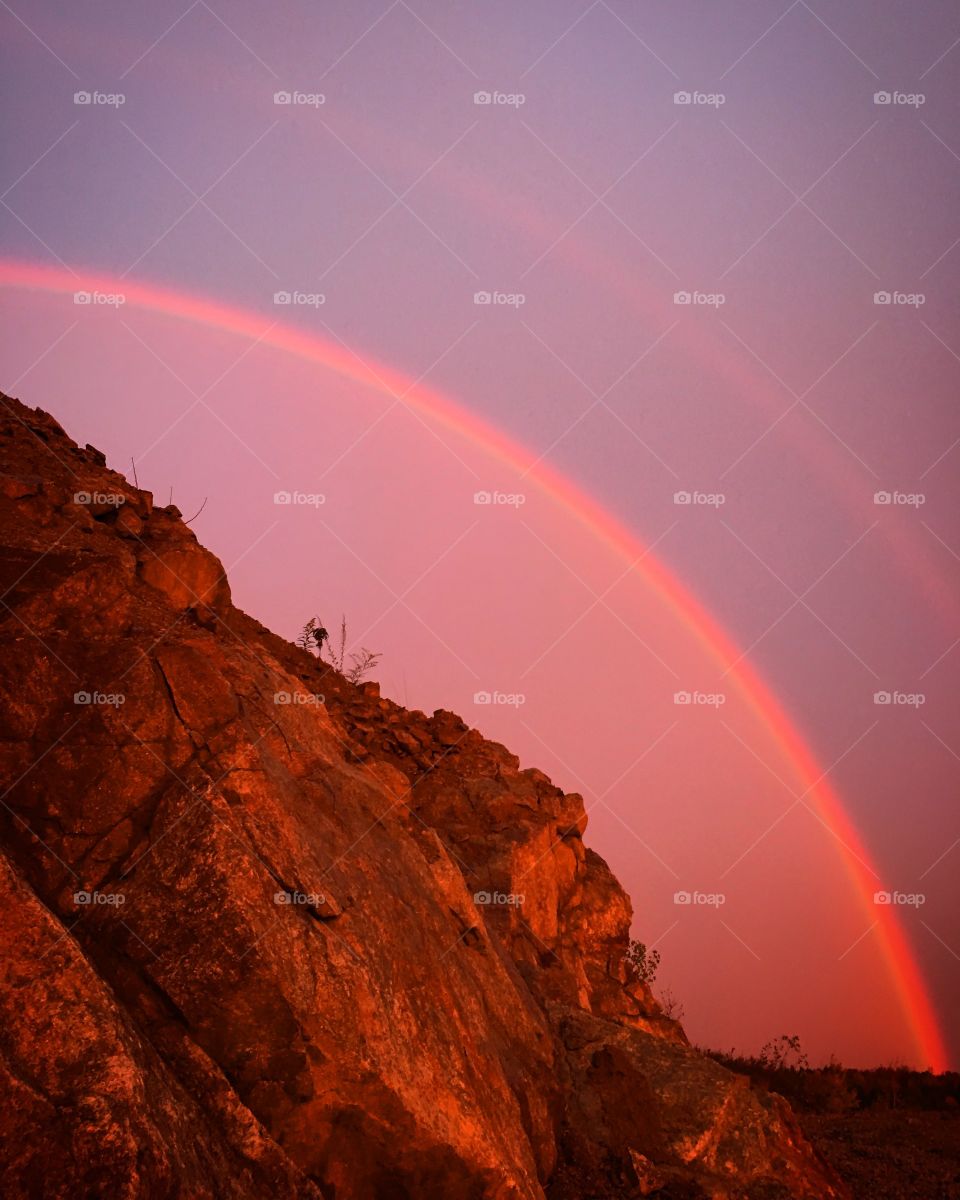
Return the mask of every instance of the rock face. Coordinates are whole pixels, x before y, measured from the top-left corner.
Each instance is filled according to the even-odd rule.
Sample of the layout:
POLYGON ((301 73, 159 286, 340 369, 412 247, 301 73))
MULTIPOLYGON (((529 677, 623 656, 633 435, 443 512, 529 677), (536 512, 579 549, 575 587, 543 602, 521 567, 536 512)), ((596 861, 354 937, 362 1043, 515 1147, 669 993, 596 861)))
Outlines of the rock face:
POLYGON ((607 1197, 827 1198, 846 1194, 806 1144, 788 1107, 699 1055, 624 966, 631 904, 603 861, 584 846, 584 804, 447 712, 408 712, 334 672, 234 608, 221 566, 179 518, 107 468, 98 450, 76 446, 50 416, 5 397, 0 400, 0 762, 2 766, 0 1069, 8 1099, 0 1116, 0 1190, 6 1198, 257 1198, 532 1200, 607 1197))

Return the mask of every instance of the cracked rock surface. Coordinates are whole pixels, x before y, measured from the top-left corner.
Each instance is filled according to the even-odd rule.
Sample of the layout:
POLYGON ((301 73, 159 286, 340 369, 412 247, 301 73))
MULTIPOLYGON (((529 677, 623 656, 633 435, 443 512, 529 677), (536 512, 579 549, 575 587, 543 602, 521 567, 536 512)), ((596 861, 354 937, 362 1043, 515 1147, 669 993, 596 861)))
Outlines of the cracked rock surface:
POLYGON ((223 569, 179 516, 107 468, 99 451, 74 444, 51 416, 3 396, 0 408, 0 761, 4 783, 0 822, 0 1073, 7 1098, 0 1120, 0 1190, 5 1198, 201 1198, 554 1200, 642 1196, 759 1200, 842 1197, 846 1193, 806 1143, 788 1106, 700 1055, 625 966, 631 903, 601 858, 584 846, 584 804, 446 711, 412 713, 381 697, 375 683, 356 686, 233 607, 223 569), (482 892, 524 896, 521 904, 483 904, 482 892))

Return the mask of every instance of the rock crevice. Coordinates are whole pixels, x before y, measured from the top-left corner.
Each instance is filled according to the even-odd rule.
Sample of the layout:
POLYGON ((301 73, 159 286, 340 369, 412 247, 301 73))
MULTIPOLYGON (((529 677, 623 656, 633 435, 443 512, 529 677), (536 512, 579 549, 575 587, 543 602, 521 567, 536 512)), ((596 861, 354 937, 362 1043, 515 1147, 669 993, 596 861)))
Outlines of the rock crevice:
POLYGON ((625 964, 632 905, 602 859, 584 845, 584 803, 448 712, 412 713, 380 696, 376 684, 355 685, 233 607, 223 568, 179 517, 107 467, 99 450, 76 445, 49 415, 4 396, 0 405, 0 755, 5 791, 0 841, 0 1073, 13 1100, 0 1123, 0 1187, 6 1197, 165 1197, 323 1200, 532 1200, 648 1196, 743 1200, 844 1197, 845 1192, 803 1139, 788 1108, 697 1053, 625 964), (323 703, 275 703, 292 692, 323 696, 323 703))

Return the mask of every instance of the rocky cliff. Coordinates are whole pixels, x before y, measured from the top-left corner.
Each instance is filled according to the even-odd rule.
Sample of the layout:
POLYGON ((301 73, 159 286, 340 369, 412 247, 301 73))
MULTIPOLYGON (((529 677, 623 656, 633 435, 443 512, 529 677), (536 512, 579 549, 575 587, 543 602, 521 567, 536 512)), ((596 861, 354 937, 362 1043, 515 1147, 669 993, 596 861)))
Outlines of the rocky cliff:
POLYGON ((179 517, 107 467, 100 451, 75 445, 51 416, 3 396, 0 406, 0 761, 2 768, 0 1067, 7 1101, 0 1116, 0 1189, 5 1197, 392 1200, 529 1200, 644 1196, 702 1198, 842 1197, 843 1191, 806 1144, 788 1107, 698 1054, 624 965, 632 907, 602 859, 584 846, 584 804, 447 712, 412 713, 380 697, 375 683, 356 686, 233 607, 221 565, 179 517))

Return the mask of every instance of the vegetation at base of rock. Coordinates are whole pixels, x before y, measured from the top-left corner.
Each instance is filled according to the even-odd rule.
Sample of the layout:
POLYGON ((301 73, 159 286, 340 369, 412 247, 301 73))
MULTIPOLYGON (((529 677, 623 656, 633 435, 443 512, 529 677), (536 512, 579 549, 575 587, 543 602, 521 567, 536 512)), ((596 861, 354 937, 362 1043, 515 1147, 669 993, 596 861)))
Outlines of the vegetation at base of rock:
POLYGON ((809 1064, 808 1058, 802 1047, 799 1036, 783 1034, 765 1043, 759 1054, 759 1061, 769 1069, 774 1070, 791 1067, 800 1068, 806 1068, 809 1064))
POLYGON ((772 1043, 768 1043, 757 1056, 740 1055, 734 1051, 704 1050, 709 1056, 729 1069, 748 1076, 757 1087, 780 1094, 798 1110, 820 1114, 853 1112, 874 1108, 960 1111, 960 1073, 952 1072, 937 1074, 897 1065, 868 1069, 847 1068, 835 1060, 822 1067, 810 1067, 801 1050, 802 1062, 787 1063, 780 1056, 764 1053, 772 1043))
POLYGON ((822 1067, 771 1065, 759 1055, 752 1056, 708 1050, 704 1052, 729 1069, 749 1077, 753 1088, 784 1097, 798 1115, 805 1135, 851 1187, 853 1200, 960 1200, 960 1074, 952 1072, 937 1074, 896 1065, 869 1069, 847 1068, 835 1060, 822 1067))

